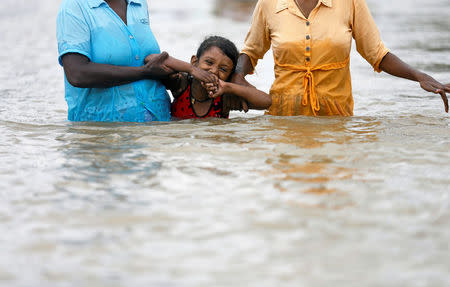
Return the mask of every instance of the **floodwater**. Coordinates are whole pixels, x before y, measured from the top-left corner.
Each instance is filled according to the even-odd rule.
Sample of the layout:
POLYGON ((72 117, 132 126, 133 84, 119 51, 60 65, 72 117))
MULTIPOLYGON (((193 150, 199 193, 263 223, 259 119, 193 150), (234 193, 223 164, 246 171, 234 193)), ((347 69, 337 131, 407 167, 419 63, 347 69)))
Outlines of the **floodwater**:
MULTIPOLYGON (((0 286, 378 286, 422 286, 445 287, 450 285, 450 152, 450 116, 445 113, 440 97, 422 92, 417 84, 374 72, 354 51, 352 55, 352 69, 356 116, 347 118, 268 117, 259 112, 233 113, 230 120, 205 120, 155 124, 70 123, 66 121, 67 109, 64 99, 62 69, 58 66, 55 36, 55 19, 59 0, 2 0, 0 6, 0 155, 0 286)), ((367 0, 387 46, 408 63, 430 73, 440 81, 450 82, 450 0, 407 0, 385 1, 367 0)), ((253 3, 203 0, 149 1, 152 26, 162 48, 178 58, 188 59, 205 35, 218 34, 234 40, 240 48, 247 32, 253 3)), ((248 79, 267 92, 273 79, 273 62, 269 53, 258 66, 257 74, 248 79)))

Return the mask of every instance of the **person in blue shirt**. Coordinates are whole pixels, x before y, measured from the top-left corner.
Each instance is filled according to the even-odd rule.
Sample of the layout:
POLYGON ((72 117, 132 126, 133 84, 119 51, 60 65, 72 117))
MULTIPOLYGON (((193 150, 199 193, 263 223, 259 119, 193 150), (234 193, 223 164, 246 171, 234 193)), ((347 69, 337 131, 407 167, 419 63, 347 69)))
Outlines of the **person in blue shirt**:
POLYGON ((63 0, 57 16, 57 36, 59 55, 59 62, 63 66, 65 74, 65 96, 68 106, 68 120, 73 121, 145 122, 150 121, 170 121, 170 98, 164 86, 158 79, 164 78, 175 72, 161 64, 168 58, 167 52, 160 53, 160 49, 150 27, 147 0, 63 0), (144 65, 144 57, 151 54, 161 54, 150 62, 144 65))

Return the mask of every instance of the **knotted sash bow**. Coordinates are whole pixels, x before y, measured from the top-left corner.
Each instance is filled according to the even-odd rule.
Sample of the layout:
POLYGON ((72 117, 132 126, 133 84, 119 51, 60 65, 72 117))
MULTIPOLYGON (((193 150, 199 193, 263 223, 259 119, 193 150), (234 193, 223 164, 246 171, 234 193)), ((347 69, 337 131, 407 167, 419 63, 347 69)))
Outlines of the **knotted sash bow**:
POLYGON ((325 71, 342 69, 342 68, 346 67, 349 62, 349 57, 342 62, 325 64, 317 66, 302 66, 287 64, 281 64, 277 63, 277 66, 289 70, 306 72, 303 78, 304 92, 302 99, 302 105, 305 106, 310 103, 313 115, 318 115, 316 114, 320 109, 319 101, 315 92, 315 85, 314 76, 312 72, 320 70, 325 71))

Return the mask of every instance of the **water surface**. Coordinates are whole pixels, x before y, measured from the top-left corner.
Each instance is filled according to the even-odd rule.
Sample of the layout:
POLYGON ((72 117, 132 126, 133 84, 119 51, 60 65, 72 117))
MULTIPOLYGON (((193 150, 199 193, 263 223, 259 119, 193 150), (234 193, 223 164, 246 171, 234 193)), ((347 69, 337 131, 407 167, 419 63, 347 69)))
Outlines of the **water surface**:
MULTIPOLYGON (((156 124, 67 123, 62 72, 56 61, 55 20, 59 0, 30 1, 4 0, 0 6, 0 91, 0 234, 0 286, 412 286, 449 286, 450 190, 450 120, 439 97, 422 92, 417 84, 374 73, 369 65, 354 51, 351 59, 356 116, 347 118, 270 117, 254 111, 247 114, 235 112, 230 120, 215 119, 156 124)), ((450 82, 450 2, 446 0, 380 2, 369 0, 369 4, 387 46, 411 65, 427 71, 441 81, 450 82)), ((252 2, 201 0, 149 1, 152 26, 162 49, 179 58, 188 60, 204 37, 213 34, 227 36, 241 48, 249 25, 252 2)), ((256 74, 248 79, 267 92, 273 79, 273 63, 270 52, 258 66, 256 74)))

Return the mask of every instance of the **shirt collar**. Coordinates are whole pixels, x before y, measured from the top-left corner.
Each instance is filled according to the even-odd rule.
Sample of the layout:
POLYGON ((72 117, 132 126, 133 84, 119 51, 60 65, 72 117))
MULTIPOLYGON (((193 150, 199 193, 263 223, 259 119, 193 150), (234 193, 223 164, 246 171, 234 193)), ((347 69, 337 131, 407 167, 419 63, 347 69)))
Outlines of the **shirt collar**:
POLYGON ((331 8, 332 6, 332 0, 318 0, 324 4, 326 6, 331 8))
MULTIPOLYGON (((90 8, 96 8, 100 6, 104 3, 106 4, 107 3, 103 0, 88 0, 90 8)), ((142 5, 142 0, 127 0, 128 3, 136 4, 138 5, 142 5)))
POLYGON ((278 13, 283 10, 288 8, 289 6, 287 0, 278 0, 276 7, 275 13, 278 13))
MULTIPOLYGON (((277 3, 275 13, 277 13, 283 10, 288 8, 289 6, 289 0, 282 0, 278 0, 277 3)), ((326 6, 331 8, 332 6, 332 0, 319 0, 319 2, 320 2, 326 6)), ((290 0, 291 1, 296 1, 294 0, 290 0)))

